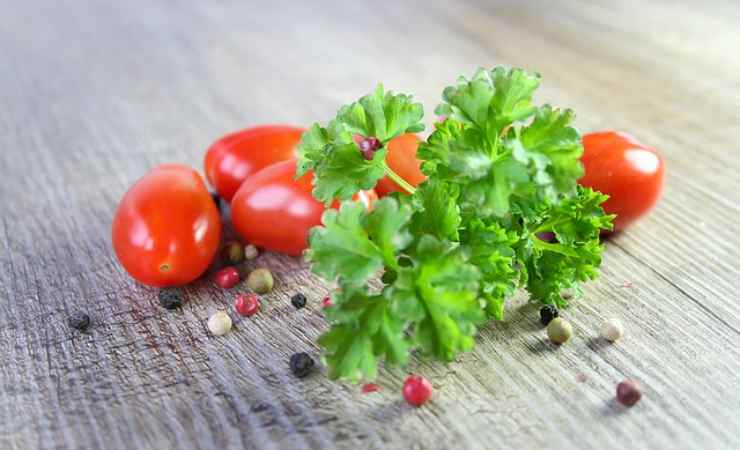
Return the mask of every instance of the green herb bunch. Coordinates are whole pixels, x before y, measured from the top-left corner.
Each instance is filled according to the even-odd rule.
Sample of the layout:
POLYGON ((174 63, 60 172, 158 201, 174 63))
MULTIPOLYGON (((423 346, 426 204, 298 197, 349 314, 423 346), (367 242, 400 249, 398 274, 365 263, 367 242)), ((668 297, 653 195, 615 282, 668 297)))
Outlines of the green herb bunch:
POLYGON ((307 255, 314 272, 339 285, 332 295, 333 304, 326 312, 332 328, 320 337, 331 377, 352 379, 375 378, 379 362, 404 365, 413 349, 443 361, 452 361, 458 353, 472 349, 477 328, 489 319, 503 319, 505 301, 520 287, 525 287, 533 300, 562 307, 567 303, 561 292, 568 289, 579 295, 579 283, 596 278, 601 260, 600 230, 611 230, 613 216, 606 215, 600 206, 607 196, 576 184, 584 169, 579 160, 583 150, 579 133, 571 126, 573 111, 533 105, 532 97, 540 82, 539 76, 520 69, 496 68, 490 71, 479 69, 470 80, 461 76, 456 85, 445 88, 436 114, 446 117, 417 149, 427 180, 414 189, 386 165, 387 144, 399 134, 422 131, 423 107, 409 96, 385 91, 382 86, 356 102, 342 107, 325 127, 315 123, 301 138, 297 177, 312 169, 314 175, 313 197, 330 205, 335 199, 347 200, 360 190, 373 188, 378 180, 387 175, 408 192, 380 199, 369 212, 357 202, 343 201, 339 210, 329 209, 323 214, 323 225, 311 230, 307 255), (375 137, 381 146, 369 158, 360 152, 357 137, 375 137), (539 238, 544 232, 555 234, 554 243, 539 238))

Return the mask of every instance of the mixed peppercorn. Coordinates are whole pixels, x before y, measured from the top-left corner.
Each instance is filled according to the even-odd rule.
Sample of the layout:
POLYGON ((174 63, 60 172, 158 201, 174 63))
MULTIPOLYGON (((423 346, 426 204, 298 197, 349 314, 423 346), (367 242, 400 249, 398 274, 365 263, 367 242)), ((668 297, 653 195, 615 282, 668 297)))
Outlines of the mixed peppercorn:
MULTIPOLYGON (((251 317, 259 312, 261 305, 260 295, 268 294, 274 287, 274 278, 268 269, 261 267, 250 272, 246 278, 246 286, 251 292, 239 294, 235 297, 234 309, 240 316, 251 317)), ((241 281, 241 275, 235 266, 258 255, 257 249, 252 244, 245 246, 235 241, 227 243, 222 252, 223 259, 230 265, 224 267, 215 274, 214 280, 217 285, 225 289, 233 288, 241 281)), ((573 334, 572 325, 561 316, 556 306, 547 304, 539 309, 539 321, 545 327, 548 338, 554 343, 559 345, 568 342, 573 334)), ((407 403, 418 408, 431 398, 433 391, 431 383, 424 377, 417 375, 409 375, 402 386, 402 394, 407 403)), ((316 369, 316 361, 307 352, 298 352, 289 357, 289 368, 292 374, 298 378, 305 378, 316 369)), ((618 384, 616 391, 616 401, 630 408, 640 400, 642 393, 640 386, 637 382, 628 379, 618 384)), ((215 336, 223 336, 231 330, 233 323, 230 315, 225 311, 217 311, 208 319, 207 324, 210 333, 215 336)), ((619 319, 611 319, 604 322, 600 329, 601 338, 613 343, 621 338, 624 332, 624 327, 619 319)), ((182 292, 178 289, 163 289, 158 292, 159 304, 168 311, 182 306, 182 292)), ((68 318, 69 326, 83 332, 90 324, 90 316, 81 312, 74 312, 68 318)), ((292 306, 297 309, 305 308, 308 302, 306 295, 297 291, 290 299, 292 306)), ((361 387, 361 393, 371 393, 379 390, 379 385, 369 382, 361 387)), ((325 296, 320 304, 326 308, 333 306, 331 296, 325 296)))
POLYGON ((86 331, 90 324, 90 319, 89 315, 83 312, 79 311, 75 311, 68 316, 68 324, 70 327, 79 331, 86 331))

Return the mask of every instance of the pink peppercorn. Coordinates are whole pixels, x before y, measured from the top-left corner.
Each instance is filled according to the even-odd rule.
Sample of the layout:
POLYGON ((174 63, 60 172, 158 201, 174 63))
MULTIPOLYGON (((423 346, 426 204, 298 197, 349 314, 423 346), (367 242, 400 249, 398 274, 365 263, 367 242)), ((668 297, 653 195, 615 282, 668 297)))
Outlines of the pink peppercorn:
POLYGON ((252 293, 247 294, 241 294, 236 297, 235 306, 236 311, 241 315, 246 317, 250 317, 254 315, 259 311, 260 307, 260 303, 259 299, 257 295, 252 293))
POLYGON ((333 303, 330 296, 326 296, 322 301, 322 304, 324 308, 327 308, 333 306, 333 303))
POLYGON ((432 395, 432 386, 430 382, 423 377, 416 375, 409 375, 407 378, 403 386, 402 392, 405 400, 410 404, 418 407, 425 403, 432 395))
POLYGON ((616 398, 618 402, 627 407, 630 407, 636 404, 641 398, 641 387, 636 381, 628 379, 618 383, 616 391, 616 398))
POLYGON ((217 285, 223 288, 227 289, 231 288, 237 284, 240 280, 240 276, 238 271, 234 267, 228 266, 218 271, 215 275, 215 281, 217 285))

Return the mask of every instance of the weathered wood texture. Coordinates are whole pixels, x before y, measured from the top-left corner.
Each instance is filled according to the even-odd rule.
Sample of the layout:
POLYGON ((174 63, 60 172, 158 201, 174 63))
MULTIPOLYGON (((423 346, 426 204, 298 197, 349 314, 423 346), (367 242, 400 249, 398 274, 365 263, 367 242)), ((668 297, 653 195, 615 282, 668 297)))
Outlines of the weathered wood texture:
POLYGON ((0 448, 4 449, 435 448, 676 448, 740 448, 740 284, 738 240, 740 173, 740 5, 736 2, 585 2, 314 2, 26 1, 2 0, 0 7, 0 204, 0 448), (477 349, 448 366, 415 361, 408 370, 428 375, 437 389, 432 403, 414 410, 402 402, 399 391, 406 370, 382 371, 379 394, 361 395, 357 386, 330 382, 322 374, 297 383, 288 373, 287 357, 298 349, 318 353, 313 341, 325 326, 318 303, 328 288, 294 259, 266 253, 255 264, 270 266, 277 275, 277 288, 256 320, 236 320, 234 332, 220 339, 209 336, 204 323, 209 314, 230 304, 231 296, 202 281, 187 289, 189 303, 178 313, 157 307, 156 291, 133 283, 116 263, 110 247, 109 226, 117 200, 133 181, 157 163, 175 161, 200 166, 205 147, 219 135, 248 125, 269 122, 304 124, 329 117, 340 103, 351 100, 381 81, 391 89, 415 92, 431 112, 443 86, 478 66, 519 65, 541 72, 545 83, 538 99, 577 110, 580 129, 625 128, 663 151, 669 168, 664 198, 652 215, 608 244, 601 280, 586 286, 586 297, 567 312, 577 331, 573 342, 557 350, 547 343, 531 306, 514 307, 505 322, 483 328, 477 349), (612 404, 615 383, 632 376, 646 385, 644 401, 629 411, 612 404), (595 337, 601 320, 622 316, 628 336, 617 345, 604 345, 595 337), (79 309, 90 312, 94 324, 87 335, 68 331, 65 313, 79 309), (296 313, 287 300, 297 289, 309 293, 310 307, 296 313))

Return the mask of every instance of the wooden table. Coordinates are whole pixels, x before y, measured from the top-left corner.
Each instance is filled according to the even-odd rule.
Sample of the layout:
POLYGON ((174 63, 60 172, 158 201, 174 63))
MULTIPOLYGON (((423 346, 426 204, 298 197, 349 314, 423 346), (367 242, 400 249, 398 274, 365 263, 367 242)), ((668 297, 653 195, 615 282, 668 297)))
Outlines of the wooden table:
POLYGON ((424 448, 481 449, 525 448, 594 449, 661 448, 740 448, 740 283, 738 238, 740 175, 740 7, 737 2, 603 1, 539 2, 269 2, 71 1, 2 1, 0 8, 0 200, 0 449, 424 448), (330 117, 338 106, 370 90, 378 80, 394 90, 413 93, 427 106, 429 124, 442 87, 479 66, 517 65, 541 72, 544 82, 537 99, 576 109, 581 130, 626 129, 663 151, 668 168, 664 200, 650 216, 608 244, 601 279, 586 286, 586 297, 565 312, 576 328, 574 341, 557 350, 545 341, 534 306, 513 307, 506 321, 482 328, 476 349, 448 366, 415 360, 407 370, 381 371, 379 393, 361 395, 359 386, 328 381, 322 372, 300 382, 290 375, 286 359, 297 350, 319 354, 313 340, 326 328, 319 301, 329 288, 297 260, 267 253, 251 264, 269 266, 277 275, 277 288, 256 320, 236 319, 234 331, 221 339, 210 336, 204 322, 214 310, 229 307, 233 296, 202 280, 187 289, 188 304, 178 313, 159 308, 156 290, 135 284, 116 263, 109 239, 111 216, 124 190, 154 165, 174 161, 200 168, 204 151, 217 136, 249 125, 274 122, 305 124, 330 117), (398 391, 408 371, 422 373, 434 382, 435 397, 427 406, 415 410, 404 403, 398 391), (615 384, 627 376, 639 379, 647 389, 642 402, 628 411, 613 404, 615 384), (613 346, 596 339, 600 322, 609 317, 623 318, 627 338, 613 346), (72 310, 88 311, 94 324, 87 335, 69 330, 65 319, 72 310), (308 292, 310 307, 296 312, 287 299, 298 290, 308 292))

